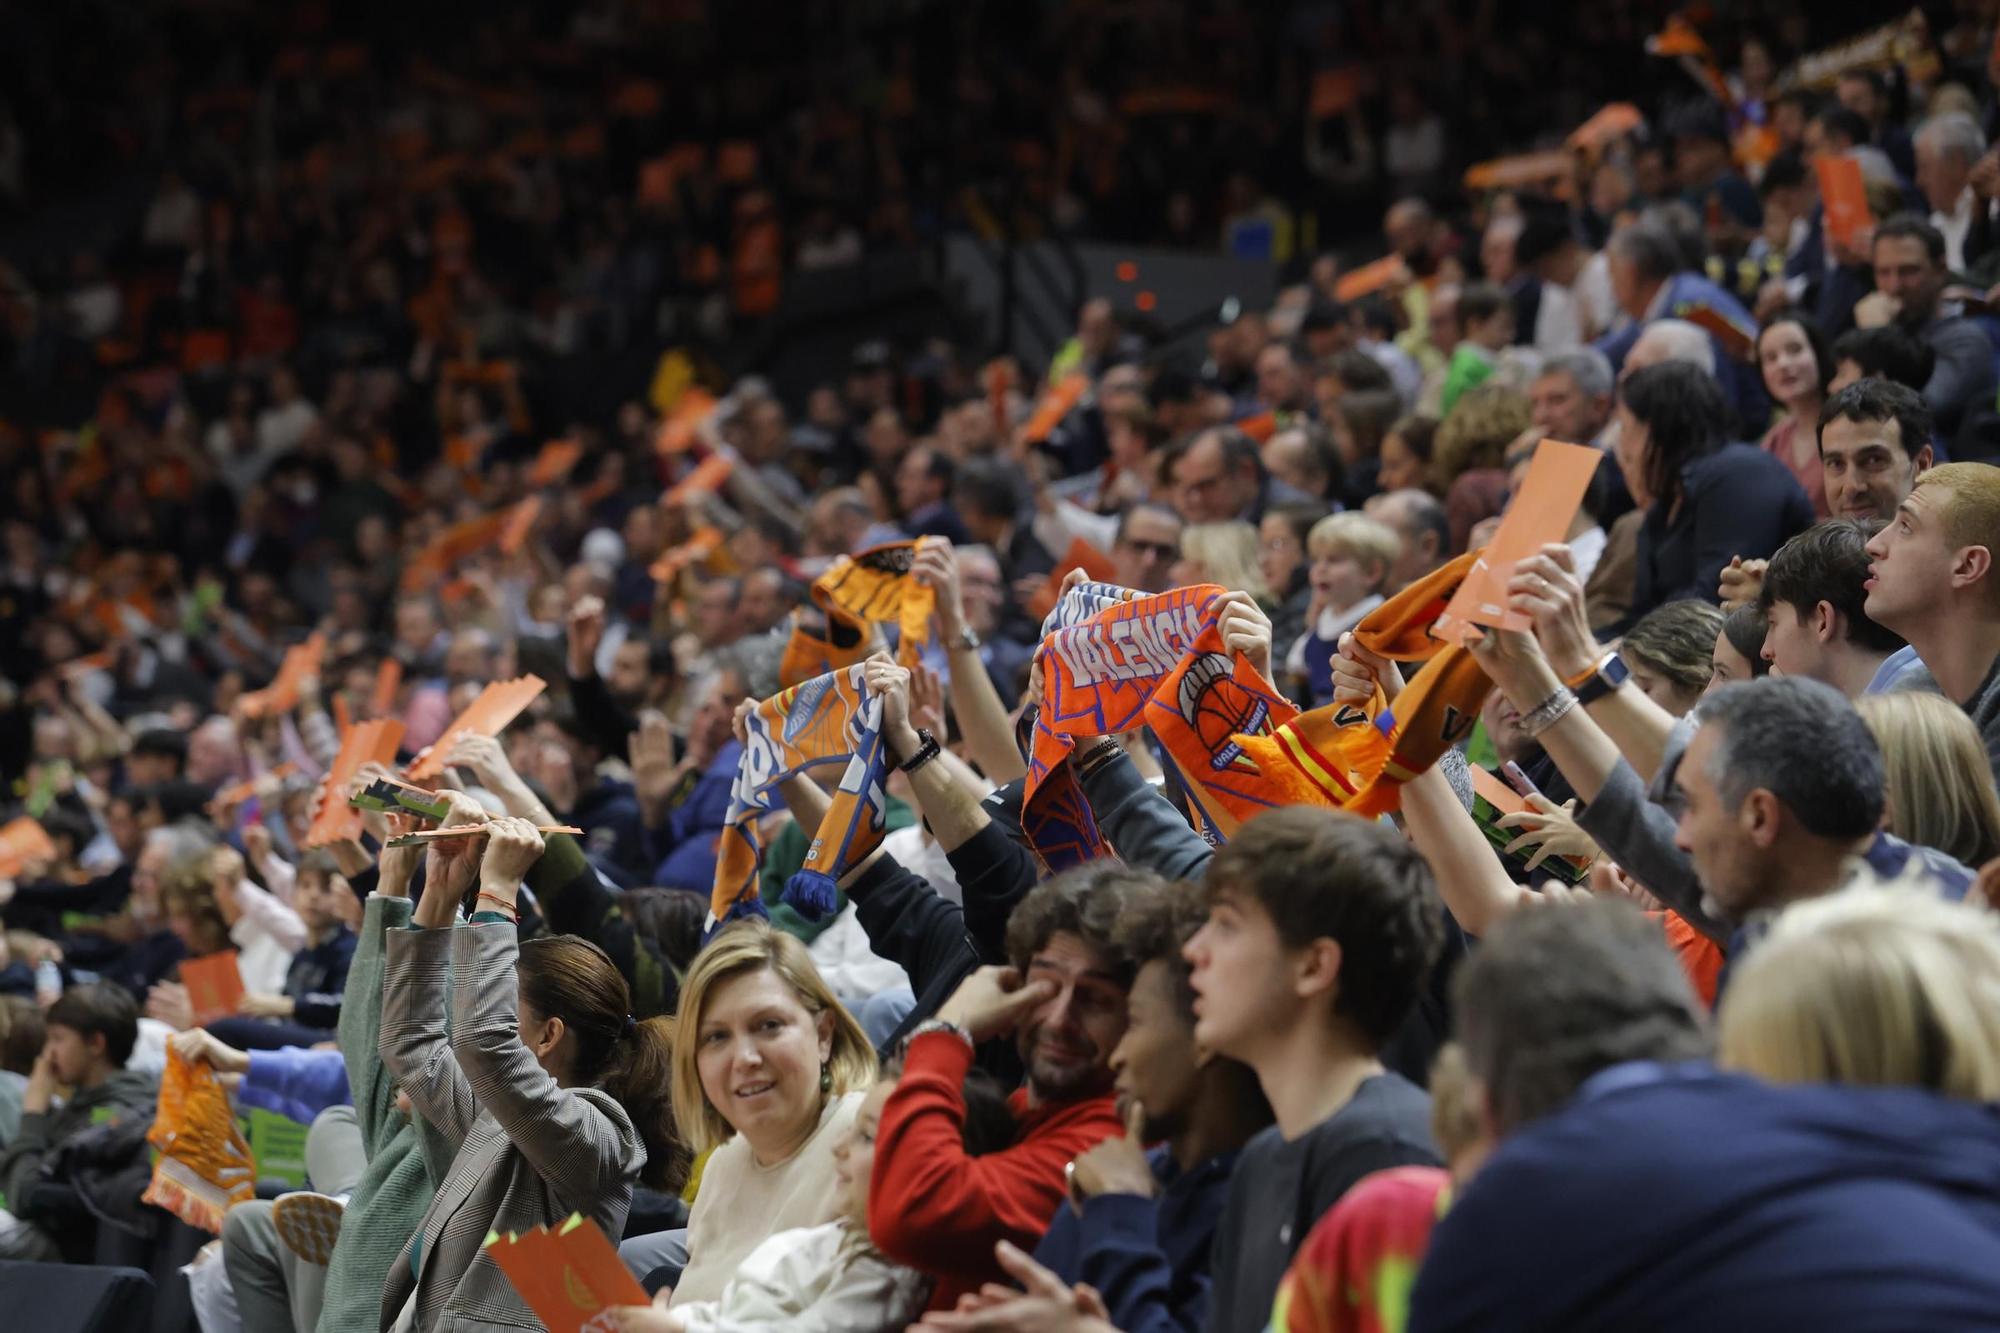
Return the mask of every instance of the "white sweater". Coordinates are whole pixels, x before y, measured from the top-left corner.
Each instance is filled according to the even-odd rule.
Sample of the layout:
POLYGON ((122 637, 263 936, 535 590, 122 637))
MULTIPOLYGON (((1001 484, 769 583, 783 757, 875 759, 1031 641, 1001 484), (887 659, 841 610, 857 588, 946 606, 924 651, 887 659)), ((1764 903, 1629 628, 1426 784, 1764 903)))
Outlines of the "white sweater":
POLYGON ((690 1257, 670 1304, 677 1310, 683 1303, 720 1299, 729 1278, 759 1245, 781 1231, 820 1226, 833 1216, 837 1186, 832 1148, 851 1127, 866 1092, 856 1091, 828 1101, 815 1132, 791 1158, 770 1167, 758 1166, 748 1143, 738 1134, 715 1150, 703 1169, 698 1192, 690 1214, 687 1241, 690 1257))
POLYGON ((931 1283, 925 1274, 892 1263, 876 1249, 863 1230, 844 1220, 777 1233, 761 1243, 741 1262, 717 1299, 673 1304, 686 1333, 736 1333, 740 1331, 783 1330, 787 1333, 899 1333, 922 1313, 931 1283))

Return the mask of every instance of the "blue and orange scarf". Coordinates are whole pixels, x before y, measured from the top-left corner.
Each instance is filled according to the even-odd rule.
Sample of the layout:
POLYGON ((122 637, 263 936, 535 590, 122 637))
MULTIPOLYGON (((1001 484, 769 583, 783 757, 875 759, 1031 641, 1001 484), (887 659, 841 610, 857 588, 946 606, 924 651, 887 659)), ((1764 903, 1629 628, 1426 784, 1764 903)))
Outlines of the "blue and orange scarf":
POLYGON ((1245 819, 1277 804, 1237 739, 1241 735, 1262 735, 1295 717, 1297 710, 1246 658, 1223 647, 1217 622, 1223 587, 1200 585, 1142 597, 1108 585, 1084 584, 1068 591, 1049 618, 1050 629, 1038 653, 1043 693, 1034 728, 1023 807, 1023 827, 1038 855, 1052 872, 1106 853, 1095 819, 1067 764, 1076 737, 1115 734, 1151 727, 1189 798, 1203 836, 1220 843, 1245 819))
POLYGON ((710 932, 736 918, 766 915, 758 890, 758 866, 763 851, 757 821, 782 808, 778 787, 789 778, 838 763, 844 768, 830 807, 810 843, 803 866, 787 883, 784 900, 812 921, 822 918, 837 906, 837 881, 878 847, 884 836, 886 752, 881 733, 882 703, 865 689, 861 664, 790 687, 757 705, 747 721, 748 737, 732 789, 731 807, 719 843, 717 871, 708 926, 710 932))

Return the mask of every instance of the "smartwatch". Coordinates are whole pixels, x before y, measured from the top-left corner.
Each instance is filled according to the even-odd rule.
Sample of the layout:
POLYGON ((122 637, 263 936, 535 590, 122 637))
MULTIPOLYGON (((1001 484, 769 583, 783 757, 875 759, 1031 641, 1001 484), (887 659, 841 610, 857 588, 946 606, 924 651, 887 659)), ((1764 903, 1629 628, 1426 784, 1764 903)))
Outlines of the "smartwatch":
POLYGON ((920 744, 915 753, 898 766, 901 772, 910 774, 939 755, 941 748, 933 733, 926 728, 916 728, 920 744))
POLYGON ((1578 703, 1586 706, 1606 696, 1624 684, 1630 678, 1630 669, 1618 652, 1613 650, 1603 656, 1585 673, 1564 683, 1575 693, 1578 703))

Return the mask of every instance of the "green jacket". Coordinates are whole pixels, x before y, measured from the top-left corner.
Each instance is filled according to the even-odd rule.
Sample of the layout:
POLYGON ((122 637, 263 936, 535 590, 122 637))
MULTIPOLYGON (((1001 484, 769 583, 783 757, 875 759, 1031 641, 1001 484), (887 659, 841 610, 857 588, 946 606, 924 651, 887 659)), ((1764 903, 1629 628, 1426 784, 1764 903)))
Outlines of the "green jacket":
POLYGON ((337 1034, 369 1163, 348 1201, 330 1261, 318 1330, 333 1333, 379 1325, 381 1294, 389 1273, 422 1218, 453 1155, 448 1149, 434 1172, 427 1160, 415 1123, 396 1109, 397 1086, 376 1053, 383 994, 384 936, 388 930, 408 925, 414 908, 411 899, 371 896, 366 903, 362 928, 348 974, 337 1034))

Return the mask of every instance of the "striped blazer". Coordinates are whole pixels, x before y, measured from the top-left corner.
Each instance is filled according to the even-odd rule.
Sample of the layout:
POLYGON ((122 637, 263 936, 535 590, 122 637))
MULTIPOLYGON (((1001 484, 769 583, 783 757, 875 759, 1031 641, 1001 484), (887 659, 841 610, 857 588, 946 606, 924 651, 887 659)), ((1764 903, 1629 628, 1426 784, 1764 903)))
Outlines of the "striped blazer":
POLYGON ((593 1219, 615 1242, 621 1233, 646 1152, 624 1109, 600 1089, 560 1087, 519 1040, 517 1024, 517 932, 511 923, 462 924, 449 930, 392 930, 388 936, 379 1048, 385 1066, 412 1100, 428 1149, 456 1144, 452 1165, 403 1255, 390 1269, 381 1304, 381 1328, 392 1328, 415 1292, 414 1330, 535 1329, 541 1325, 482 1247, 489 1232, 525 1231, 539 1224, 557 1224, 575 1211, 593 1219), (449 1038, 444 1023, 447 987, 451 1002, 449 1038))

